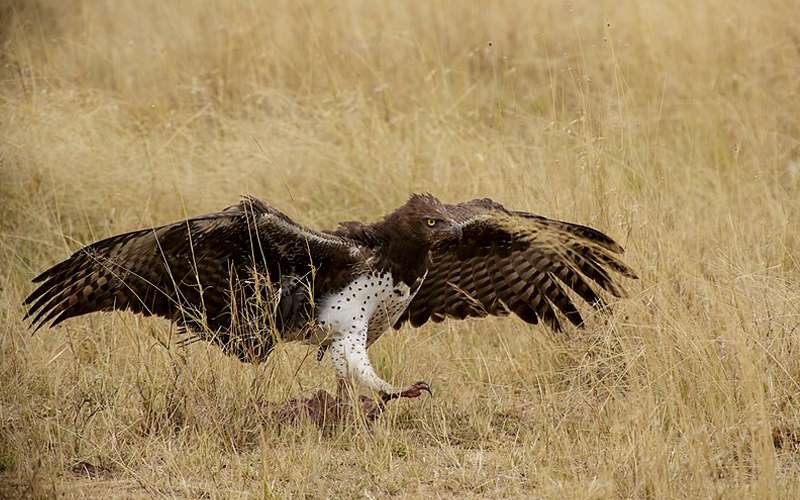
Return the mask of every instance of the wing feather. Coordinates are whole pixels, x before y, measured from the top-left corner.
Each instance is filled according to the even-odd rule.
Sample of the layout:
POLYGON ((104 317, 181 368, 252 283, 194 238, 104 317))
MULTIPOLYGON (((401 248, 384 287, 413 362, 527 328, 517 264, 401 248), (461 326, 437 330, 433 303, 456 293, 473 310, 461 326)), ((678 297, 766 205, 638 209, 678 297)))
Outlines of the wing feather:
POLYGON ((255 198, 245 197, 240 203, 218 212, 163 226, 116 235, 83 247, 66 260, 53 266, 32 280, 40 285, 23 301, 28 308, 26 315, 35 331, 45 325, 54 326, 71 317, 97 311, 127 309, 147 315, 159 315, 189 326, 214 330, 230 327, 231 278, 255 270, 262 271, 277 279, 280 272, 297 271, 300 276, 306 273, 315 259, 320 260, 346 257, 353 243, 339 236, 320 233, 294 223, 290 218, 255 198))
POLYGON ((418 293, 395 325, 399 327, 405 320, 418 327, 429 320, 440 321, 447 317, 459 319, 513 313, 529 323, 535 324, 540 320, 556 331, 561 329, 560 316, 576 326, 583 325, 583 319, 568 289, 597 309, 605 309, 606 303, 595 287, 616 297, 624 296, 624 291, 610 272, 636 279, 636 274, 617 256, 623 253, 623 248, 607 235, 591 227, 560 221, 521 211, 510 211, 492 200, 486 198, 446 206, 447 213, 462 225, 463 237, 439 242, 432 250, 432 264, 427 277, 418 293))

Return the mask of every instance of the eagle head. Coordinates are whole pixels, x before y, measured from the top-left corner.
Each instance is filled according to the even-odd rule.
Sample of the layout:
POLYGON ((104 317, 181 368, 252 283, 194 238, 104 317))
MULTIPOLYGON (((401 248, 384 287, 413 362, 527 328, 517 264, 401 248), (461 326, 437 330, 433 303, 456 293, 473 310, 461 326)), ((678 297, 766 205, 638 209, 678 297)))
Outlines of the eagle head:
POLYGON ((413 194, 406 203, 391 214, 388 218, 399 234, 404 238, 420 247, 429 248, 440 241, 454 238, 459 239, 462 234, 462 226, 449 215, 444 205, 434 195, 427 194, 413 194))

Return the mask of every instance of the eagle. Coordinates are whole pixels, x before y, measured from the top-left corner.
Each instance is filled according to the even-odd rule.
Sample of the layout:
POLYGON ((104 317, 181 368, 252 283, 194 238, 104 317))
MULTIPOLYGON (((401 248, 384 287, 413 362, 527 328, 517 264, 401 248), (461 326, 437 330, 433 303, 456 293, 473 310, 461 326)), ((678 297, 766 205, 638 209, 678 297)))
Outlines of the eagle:
POLYGON ((279 340, 304 342, 319 347, 319 360, 329 351, 341 392, 363 386, 377 393, 383 403, 396 398, 414 398, 431 389, 424 380, 399 388, 382 379, 371 365, 366 349, 391 327, 398 328, 407 323, 416 328, 430 321, 515 315, 528 324, 541 323, 558 332, 565 321, 580 328, 584 320, 577 306, 578 297, 600 311, 607 307, 603 295, 625 296, 615 274, 634 279, 637 274, 620 259, 624 249, 607 235, 590 227, 509 209, 487 197, 450 205, 429 194, 413 194, 405 204, 374 223, 342 222, 334 230, 316 230, 300 224, 272 206, 252 196, 243 196, 239 203, 216 212, 157 227, 120 234, 86 246, 32 279, 39 286, 24 300, 31 329, 54 326, 69 318, 98 311, 124 310, 167 318, 178 325, 182 344, 206 340, 244 362, 264 362, 279 340))

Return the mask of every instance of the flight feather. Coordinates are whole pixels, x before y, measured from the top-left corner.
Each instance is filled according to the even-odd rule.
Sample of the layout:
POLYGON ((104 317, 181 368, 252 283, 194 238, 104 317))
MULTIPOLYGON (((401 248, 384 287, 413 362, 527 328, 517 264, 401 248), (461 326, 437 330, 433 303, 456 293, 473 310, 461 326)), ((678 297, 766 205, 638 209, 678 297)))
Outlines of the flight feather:
POLYGON ((508 210, 497 202, 485 198, 452 205, 445 205, 445 209, 463 228, 460 237, 443 240, 432 247, 428 275, 419 292, 395 325, 399 327, 406 320, 416 327, 430 320, 440 321, 447 317, 459 319, 513 313, 528 323, 543 322, 555 330, 561 330, 560 314, 575 325, 582 326, 583 320, 568 289, 597 309, 605 305, 598 288, 620 298, 624 293, 611 276, 609 270, 634 279, 636 274, 618 258, 624 252, 621 246, 598 230, 525 212, 508 210))

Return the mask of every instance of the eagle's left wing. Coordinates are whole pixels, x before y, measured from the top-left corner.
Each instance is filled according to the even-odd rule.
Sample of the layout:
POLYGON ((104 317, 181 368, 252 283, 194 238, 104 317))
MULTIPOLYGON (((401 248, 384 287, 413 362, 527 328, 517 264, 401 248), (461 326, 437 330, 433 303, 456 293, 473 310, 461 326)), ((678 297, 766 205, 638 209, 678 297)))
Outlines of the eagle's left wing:
POLYGON ((446 206, 448 213, 463 226, 463 238, 440 241, 432 250, 432 264, 420 290, 396 323, 397 328, 407 319, 414 326, 420 326, 430 320, 437 322, 447 317, 459 319, 514 313, 527 322, 536 324, 541 320, 555 330, 561 329, 557 311, 575 325, 582 325, 583 319, 566 289, 570 288, 580 297, 599 309, 604 303, 595 286, 619 298, 625 294, 608 272, 613 271, 629 278, 636 278, 636 274, 616 256, 623 253, 622 247, 600 231, 584 226, 550 219, 530 213, 509 210, 487 198, 446 206))

